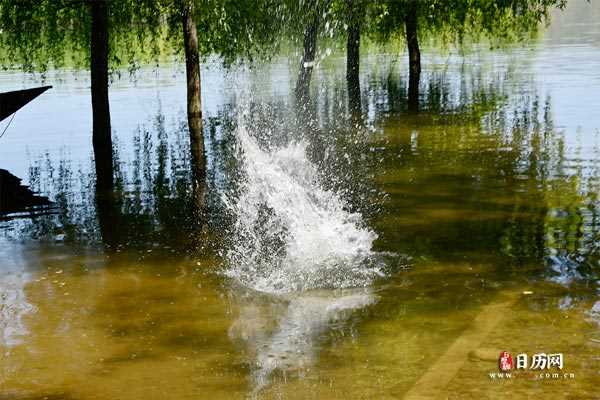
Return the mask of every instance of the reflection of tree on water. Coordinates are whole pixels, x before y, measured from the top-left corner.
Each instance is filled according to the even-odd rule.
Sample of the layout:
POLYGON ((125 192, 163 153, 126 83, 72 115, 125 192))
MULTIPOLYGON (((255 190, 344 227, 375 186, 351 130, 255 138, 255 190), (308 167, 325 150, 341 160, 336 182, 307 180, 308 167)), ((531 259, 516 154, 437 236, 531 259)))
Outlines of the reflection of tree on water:
MULTIPOLYGON (((407 116, 398 133, 393 125, 389 135, 393 141, 386 151, 385 170, 403 177, 389 182, 383 181, 384 190, 405 194, 394 199, 411 216, 392 233, 392 241, 411 248, 411 253, 448 261, 461 261, 467 253, 470 261, 496 264, 500 274, 521 274, 524 268, 534 268, 558 282, 567 283, 574 279, 594 279, 598 274, 598 245, 597 184, 598 159, 586 160, 566 147, 563 133, 556 130, 552 120, 550 99, 542 103, 538 98, 512 94, 504 88, 500 79, 497 91, 492 84, 476 96, 481 102, 459 103, 453 107, 456 111, 446 113, 423 113, 416 117, 407 116), (504 105, 495 101, 504 97, 512 99, 504 105)), ((436 95, 438 100, 444 100, 447 89, 440 85, 442 95, 436 95)))
MULTIPOLYGON (((378 245, 387 250, 407 249, 412 255, 459 261, 468 253, 472 261, 497 264, 502 273, 516 273, 525 266, 544 265, 561 277, 589 277, 597 274, 598 251, 597 180, 597 160, 579 160, 565 148, 563 134, 557 131, 551 118, 551 102, 514 93, 510 74, 461 73, 458 81, 448 72, 423 73, 420 114, 394 116, 406 108, 403 81, 394 78, 397 74, 384 70, 387 80, 374 75, 363 81, 362 107, 365 111, 363 127, 347 116, 344 79, 322 86, 300 117, 283 101, 237 105, 234 99, 217 114, 206 119, 207 157, 207 221, 210 233, 217 236, 226 229, 228 216, 223 212, 218 191, 235 190, 238 164, 235 148, 237 114, 247 107, 260 142, 272 145, 299 137, 307 139, 309 157, 323 173, 325 186, 343 193, 350 207, 375 220, 384 233, 378 245), (392 206, 419 223, 400 223, 388 229, 386 207, 392 206), (393 194, 400 190, 404 197, 393 194), (394 180, 394 173, 403 178, 394 180)), ((55 216, 39 218, 21 227, 21 234, 36 238, 49 238, 81 243, 96 243, 102 238, 110 248, 147 248, 162 247, 188 249, 198 244, 198 227, 204 222, 195 216, 185 122, 168 124, 159 112, 152 127, 141 127, 134 137, 131 163, 117 160, 128 153, 117 152, 116 195, 112 200, 98 203, 88 183, 93 181, 85 168, 74 169, 65 157, 57 162, 47 156, 32 163, 30 181, 34 190, 50 194, 60 212, 55 216)))
MULTIPOLYGON (((50 195, 57 202, 58 216, 38 219, 25 226, 23 234, 36 238, 49 238, 82 243, 97 243, 102 238, 109 247, 158 243, 191 244, 186 238, 183 242, 173 237, 186 237, 200 222, 194 211, 198 209, 198 198, 203 198, 205 193, 193 192, 189 154, 184 121, 167 129, 163 116, 159 112, 153 128, 143 127, 137 132, 133 142, 133 161, 127 162, 119 161, 122 150, 116 143, 114 155, 116 170, 115 195, 94 196, 93 175, 88 168, 73 166, 64 153, 59 160, 52 160, 48 154, 34 161, 29 172, 33 189, 50 195)), ((324 181, 330 186, 353 190, 348 194, 354 207, 381 201, 372 196, 365 200, 365 193, 372 189, 374 158, 369 148, 369 130, 357 129, 350 119, 338 117, 346 114, 345 103, 339 99, 346 95, 345 87, 333 85, 331 91, 327 85, 307 108, 307 112, 295 119, 286 104, 275 102, 256 113, 255 122, 270 130, 275 124, 280 126, 273 132, 289 137, 304 131, 309 140, 311 157, 323 170, 323 175, 334 179, 324 181), (351 171, 349 175, 340 170, 351 171)), ((235 155, 231 151, 231 145, 235 140, 236 115, 242 106, 234 104, 224 107, 217 115, 208 118, 204 133, 207 137, 208 179, 206 217, 220 219, 218 196, 209 189, 231 185, 235 180, 235 155)), ((382 92, 370 88, 364 102, 369 103, 382 92)), ((373 207, 366 212, 371 212, 378 207, 373 207)))
POLYGON ((565 284, 574 279, 592 279, 598 276, 598 248, 596 244, 599 238, 597 190, 596 178, 599 165, 598 160, 584 160, 578 153, 567 150, 560 133, 556 132, 551 115, 551 104, 548 98, 542 110, 539 100, 533 99, 530 103, 530 109, 515 113, 512 118, 512 127, 496 126, 488 120, 491 129, 503 131, 510 139, 510 158, 514 173, 510 178, 514 181, 516 204, 512 215, 523 215, 514 219, 503 235, 503 251, 514 259, 524 263, 528 260, 544 260, 554 281, 565 284))
POLYGON ((134 135, 131 162, 120 161, 121 152, 117 143, 114 150, 115 166, 115 193, 95 193, 94 188, 93 170, 84 166, 75 169, 63 153, 59 160, 52 159, 48 153, 34 161, 31 166, 29 180, 33 189, 49 195, 56 203, 57 214, 34 219, 27 223, 21 222, 18 235, 38 239, 58 240, 73 244, 96 244, 101 242, 115 251, 125 247, 138 248, 150 248, 160 245, 190 247, 196 242, 191 236, 203 222, 198 219, 196 191, 192 190, 186 129, 183 124, 167 128, 163 116, 159 113, 151 129, 142 125, 134 135))
MULTIPOLYGON (((470 262, 497 265, 498 274, 522 275, 525 269, 532 269, 555 282, 568 284, 574 281, 587 282, 597 279, 599 270, 598 174, 600 163, 594 156, 588 158, 567 147, 565 136, 575 134, 558 130, 553 122, 551 98, 542 100, 521 89, 516 91, 511 70, 491 76, 478 70, 466 71, 463 64, 458 81, 452 71, 426 72, 421 82, 423 89, 420 98, 420 115, 405 115, 407 92, 406 82, 393 72, 381 71, 388 79, 374 75, 365 80, 365 95, 362 100, 369 126, 382 124, 384 137, 376 140, 375 145, 381 144, 382 169, 388 177, 376 178, 392 198, 388 203, 395 207, 393 214, 404 214, 407 222, 394 223, 384 211, 379 213, 380 229, 385 231, 380 245, 391 250, 406 249, 416 257, 427 257, 452 262, 461 262, 467 257, 470 262), (399 173, 402 179, 393 179, 399 173)), ((334 108, 336 95, 333 84, 322 90, 334 108)), ((524 86, 536 84, 530 81, 524 86)))

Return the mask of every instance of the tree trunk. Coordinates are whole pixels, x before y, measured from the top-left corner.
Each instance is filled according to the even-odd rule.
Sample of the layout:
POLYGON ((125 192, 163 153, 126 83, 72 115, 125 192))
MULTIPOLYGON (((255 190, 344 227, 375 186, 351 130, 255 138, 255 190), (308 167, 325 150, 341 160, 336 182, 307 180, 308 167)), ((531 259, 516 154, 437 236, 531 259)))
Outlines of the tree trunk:
POLYGON ((108 45, 109 41, 108 24, 108 9, 105 1, 95 1, 90 3, 91 9, 91 66, 91 86, 93 121, 93 144, 97 184, 97 188, 102 191, 113 190, 113 160, 109 104, 108 89, 108 45))
POLYGON ((419 88, 421 68, 420 53, 418 40, 417 27, 418 5, 417 0, 409 0, 406 17, 405 16, 406 37, 409 56, 409 78, 408 101, 408 106, 410 110, 417 111, 419 106, 419 88))
MULTIPOLYGON (((295 91, 297 102, 303 105, 309 100, 309 93, 310 83, 316 52, 316 45, 320 19, 320 11, 316 9, 315 15, 306 28, 304 33, 303 50, 303 56, 301 61, 300 70, 295 91)), ((315 1, 315 8, 317 6, 315 1)))
POLYGON ((193 186, 195 201, 198 211, 202 209, 204 205, 204 199, 206 172, 206 164, 204 148, 203 125, 202 119, 201 100, 200 61, 198 46, 197 28, 193 18, 193 9, 191 3, 188 3, 183 6, 182 13, 182 19, 186 65, 187 87, 187 110, 190 139, 193 186))
POLYGON ((123 227, 121 224, 121 216, 114 192, 103 190, 97 188, 95 195, 97 220, 99 225, 102 243, 104 244, 106 251, 113 252, 117 250, 120 242, 120 234, 122 234, 123 227))
POLYGON ((359 76, 360 50, 360 29, 357 23, 353 23, 348 29, 347 44, 347 61, 346 72, 348 95, 348 102, 350 111, 353 116, 360 115, 361 109, 361 93, 359 76))

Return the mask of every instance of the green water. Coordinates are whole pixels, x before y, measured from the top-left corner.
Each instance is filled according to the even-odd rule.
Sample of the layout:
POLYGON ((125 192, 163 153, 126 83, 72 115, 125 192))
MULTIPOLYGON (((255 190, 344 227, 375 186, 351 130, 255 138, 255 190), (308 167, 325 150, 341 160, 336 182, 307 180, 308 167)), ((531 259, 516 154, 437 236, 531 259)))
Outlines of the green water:
MULTIPOLYGON (((397 66, 390 55, 370 55, 363 67, 363 115, 360 124, 346 116, 343 57, 320 71, 313 85, 315 103, 300 118, 290 104, 284 83, 293 78, 280 64, 236 79, 264 89, 246 104, 225 93, 228 83, 208 84, 207 148, 209 153, 208 218, 197 217, 192 211, 183 116, 173 105, 181 85, 145 77, 140 86, 122 84, 114 99, 156 87, 161 105, 127 106, 113 117, 119 139, 119 194, 113 204, 98 204, 90 187, 89 149, 68 133, 70 127, 34 118, 22 123, 53 133, 40 150, 32 144, 26 157, 27 138, 16 133, 0 147, 1 163, 57 203, 57 215, 0 222, 0 399, 91 399, 282 398, 286 399, 441 398, 597 398, 600 379, 600 273, 598 194, 600 160, 598 106, 598 25, 590 15, 579 27, 580 35, 566 35, 587 11, 578 8, 559 18, 539 44, 505 53, 475 52, 463 64, 460 57, 438 57, 432 50, 424 71, 421 113, 406 113, 403 65, 397 66), (373 248, 382 255, 385 275, 365 287, 316 290, 277 296, 253 291, 222 275, 231 218, 219 201, 221 193, 236 185, 238 162, 233 146, 237 113, 254 105, 256 131, 272 129, 307 139, 309 157, 323 170, 324 186, 340 192, 378 236, 373 248), (532 370, 514 372, 511 379, 494 378, 501 350, 514 354, 563 353, 564 366, 558 378, 547 378, 532 370)), ((69 79, 56 89, 76 109, 86 92, 69 79)), ((84 125, 87 117, 74 117, 73 126, 84 125)))

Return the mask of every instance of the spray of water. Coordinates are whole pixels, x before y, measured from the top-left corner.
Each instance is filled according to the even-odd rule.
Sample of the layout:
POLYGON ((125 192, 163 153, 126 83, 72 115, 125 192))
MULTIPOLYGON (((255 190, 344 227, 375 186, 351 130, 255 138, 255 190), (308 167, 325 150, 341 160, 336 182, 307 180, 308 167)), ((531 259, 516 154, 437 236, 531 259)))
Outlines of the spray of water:
POLYGON ((261 148, 241 118, 237 130, 237 149, 242 159, 242 175, 239 193, 235 195, 224 195, 223 200, 235 219, 230 245, 226 255, 229 266, 226 273, 247 287, 270 293, 285 293, 320 288, 340 288, 368 286, 380 272, 371 246, 377 235, 364 224, 361 214, 349 212, 345 202, 335 191, 325 189, 317 166, 308 159, 305 141, 293 141, 285 145, 270 149, 261 148))

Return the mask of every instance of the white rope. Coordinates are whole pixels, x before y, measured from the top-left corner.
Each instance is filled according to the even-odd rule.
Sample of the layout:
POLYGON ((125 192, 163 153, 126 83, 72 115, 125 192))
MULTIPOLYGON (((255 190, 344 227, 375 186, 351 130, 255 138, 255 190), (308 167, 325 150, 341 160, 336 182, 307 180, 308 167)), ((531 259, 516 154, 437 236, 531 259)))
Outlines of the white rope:
POLYGON ((3 137, 7 130, 10 126, 11 125, 14 118, 16 114, 16 111, 12 116, 9 122, 0 135, 0 140, 3 137))

